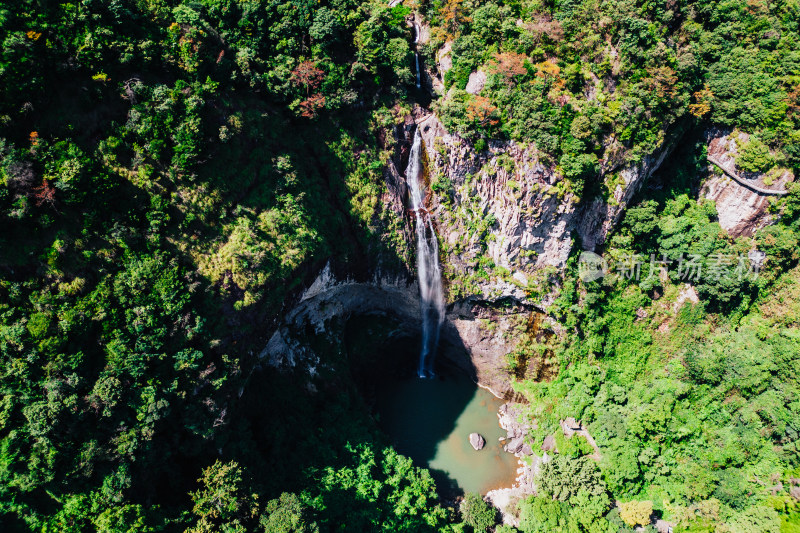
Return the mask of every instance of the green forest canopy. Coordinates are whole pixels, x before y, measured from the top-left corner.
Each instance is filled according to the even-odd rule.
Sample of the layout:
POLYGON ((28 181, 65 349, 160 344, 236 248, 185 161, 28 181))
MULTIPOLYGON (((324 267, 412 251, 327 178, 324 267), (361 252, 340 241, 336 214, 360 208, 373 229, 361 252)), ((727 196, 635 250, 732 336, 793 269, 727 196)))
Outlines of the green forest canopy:
MULTIPOLYGON (((391 8, 381 2, 86 0, 67 2, 22 0, 0 3, 0 384, 0 528, 9 531, 248 531, 441 531, 488 527, 490 513, 472 497, 460 514, 440 502, 430 475, 390 449, 368 416, 347 372, 330 372, 331 387, 315 395, 300 391, 301 379, 254 371, 266 327, 278 318, 284 301, 330 258, 396 266, 408 261, 397 230, 404 221, 382 209, 383 172, 394 146, 393 130, 415 101, 412 36, 405 19, 413 8, 430 23, 432 39, 421 51, 430 66, 440 45, 451 42, 453 66, 443 80, 449 95, 432 103, 447 127, 485 148, 487 139, 513 139, 535 145, 578 195, 606 194, 596 176, 647 156, 675 130, 701 131, 710 125, 742 129, 756 139, 739 164, 746 170, 799 167, 800 3, 764 0, 491 2, 460 0, 414 2, 391 8), (470 74, 479 68, 489 74, 480 96, 464 92, 470 74), (264 386, 246 387, 254 375, 264 386)), ((688 531, 798 531, 800 514, 791 478, 800 477, 800 416, 798 398, 797 188, 774 208, 784 214, 778 224, 758 234, 757 245, 773 259, 758 281, 718 280, 696 286, 705 304, 684 307, 667 334, 657 332, 658 295, 677 290, 678 279, 645 286, 621 280, 584 285, 570 266, 551 316, 571 332, 556 348, 562 372, 551 383, 518 383, 539 422, 541 440, 564 415, 581 418, 595 436, 604 457, 597 464, 577 449, 559 456, 541 472, 539 495, 519 503, 521 531, 626 531, 650 509, 688 531)), ((679 161, 662 171, 663 190, 630 211, 609 245, 610 253, 675 254, 686 248, 710 250, 749 245, 726 237, 709 206, 696 201, 696 182, 703 171, 703 147, 689 136, 679 161)), ((333 358, 332 368, 346 368, 346 360, 333 358)))

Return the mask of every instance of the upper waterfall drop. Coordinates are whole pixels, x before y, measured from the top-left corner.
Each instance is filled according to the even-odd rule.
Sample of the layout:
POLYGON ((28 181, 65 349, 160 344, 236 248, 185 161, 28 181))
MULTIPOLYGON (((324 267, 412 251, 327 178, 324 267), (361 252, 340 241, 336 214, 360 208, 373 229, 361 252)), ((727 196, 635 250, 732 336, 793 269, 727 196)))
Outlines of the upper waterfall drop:
POLYGON ((422 148, 422 136, 417 127, 405 173, 410 195, 411 207, 416 219, 417 251, 417 263, 422 319, 422 342, 418 372, 419 378, 433 377, 433 361, 439 338, 439 330, 444 319, 445 309, 442 282, 440 269, 438 241, 431 218, 425 207, 426 192, 423 173, 422 148))

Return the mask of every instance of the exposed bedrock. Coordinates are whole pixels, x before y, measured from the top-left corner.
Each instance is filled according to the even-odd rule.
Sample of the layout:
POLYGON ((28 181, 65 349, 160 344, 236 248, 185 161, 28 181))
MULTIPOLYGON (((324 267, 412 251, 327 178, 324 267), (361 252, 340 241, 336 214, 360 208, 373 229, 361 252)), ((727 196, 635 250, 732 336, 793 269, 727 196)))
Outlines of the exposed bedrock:
POLYGON ((711 129, 706 136, 710 176, 704 183, 700 194, 705 198, 714 201, 718 215, 719 225, 733 237, 751 236, 760 229, 775 222, 775 217, 769 210, 771 200, 785 191, 787 184, 795 178, 789 170, 775 168, 765 175, 740 172, 735 163, 740 147, 748 142, 749 136, 745 133, 711 129), (739 181, 730 177, 735 176, 739 181))
MULTIPOLYGON (((313 375, 323 363, 309 340, 312 335, 331 339, 342 332, 342 326, 352 317, 373 315, 391 317, 395 326, 387 335, 398 337, 413 337, 418 335, 421 325, 418 285, 405 279, 377 278, 367 282, 336 279, 327 265, 292 309, 286 314, 282 323, 271 337, 261 356, 269 365, 281 368, 302 368, 313 375)), ((480 302, 463 302, 449 307, 441 333, 439 355, 450 364, 459 367, 483 387, 502 397, 508 397, 510 393, 510 375, 507 369, 506 354, 514 350, 518 342, 518 336, 512 334, 521 321, 526 321, 531 310, 518 305, 500 312, 480 302)))
POLYGON ((419 111, 416 117, 428 153, 430 181, 438 189, 432 200, 440 238, 443 243, 442 260, 450 286, 449 301, 474 298, 492 301, 509 298, 542 308, 548 307, 552 295, 547 273, 562 269, 577 242, 586 250, 595 250, 601 246, 642 184, 654 173, 675 145, 675 135, 668 136, 660 149, 637 164, 608 171, 600 178, 612 183, 609 198, 585 199, 581 201, 564 186, 563 179, 533 145, 525 145, 512 141, 490 141, 485 151, 477 152, 472 144, 446 130, 435 114, 419 111))
MULTIPOLYGON (((477 152, 472 144, 447 130, 434 114, 418 109, 393 131, 398 142, 385 173, 386 191, 382 198, 383 208, 405 218, 402 239, 414 250, 412 218, 406 209, 408 192, 401 169, 406 167, 413 129, 419 128, 424 142, 426 162, 426 184, 432 191, 426 205, 432 215, 439 241, 447 304, 441 335, 440 355, 467 371, 479 384, 501 397, 511 397, 511 377, 508 355, 517 349, 533 313, 547 308, 558 291, 558 275, 578 240, 589 250, 601 245, 638 188, 657 168, 671 148, 671 141, 639 164, 618 170, 612 198, 581 203, 561 185, 562 178, 543 161, 535 147, 510 141, 491 141, 483 152, 477 152)), ((282 367, 302 366, 313 373, 321 361, 307 340, 308 335, 336 335, 338 325, 356 315, 381 315, 393 317, 399 325, 392 334, 410 336, 420 331, 419 290, 413 275, 413 258, 408 258, 405 270, 374 268, 371 275, 349 276, 347 264, 324 268, 300 297, 292 304, 261 354, 271 365, 282 367)))

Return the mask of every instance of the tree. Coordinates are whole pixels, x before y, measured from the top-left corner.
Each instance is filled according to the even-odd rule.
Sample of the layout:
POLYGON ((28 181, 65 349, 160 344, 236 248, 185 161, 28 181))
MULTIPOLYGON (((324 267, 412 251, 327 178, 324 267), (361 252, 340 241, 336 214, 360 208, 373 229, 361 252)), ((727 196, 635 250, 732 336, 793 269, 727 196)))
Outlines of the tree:
POLYGON ((567 525, 567 513, 563 504, 560 502, 548 497, 538 496, 532 496, 520 504, 520 530, 526 533, 547 533, 564 531, 562 528, 567 525))
POLYGON ((515 77, 525 75, 527 71, 525 64, 528 58, 524 55, 513 52, 502 52, 500 53, 495 53, 493 60, 490 63, 490 68, 500 74, 506 79, 507 83, 512 83, 515 77))
POLYGON ((318 110, 324 107, 326 99, 320 94, 315 94, 299 103, 299 106, 302 111, 301 116, 308 118, 316 118, 318 110))
POLYGON ((194 503, 193 512, 199 519, 195 526, 189 530, 193 533, 203 533, 217 529, 236 531, 244 531, 246 522, 257 514, 256 496, 247 492, 243 485, 243 472, 240 466, 234 460, 226 463, 217 461, 212 465, 203 470, 203 475, 198 481, 201 485, 200 489, 190 494, 194 503))
POLYGON ((474 96, 467 102, 466 117, 468 121, 476 123, 478 126, 483 127, 493 126, 499 123, 498 111, 488 98, 480 96, 474 96))
POLYGON ((744 144, 736 157, 736 166, 740 169, 747 172, 766 172, 774 165, 775 161, 768 148, 764 143, 757 139, 753 138, 744 144))
POLYGON ((650 523, 653 510, 653 502, 648 500, 642 501, 633 500, 629 502, 622 502, 619 504, 620 510, 620 516, 625 523, 631 527, 644 526, 650 523))
POLYGON ((105 508, 102 513, 95 518, 93 522, 99 533, 149 533, 161 530, 149 524, 145 511, 141 505, 123 505, 121 506, 114 506, 105 508))
POLYGON ((260 524, 265 533, 319 533, 319 526, 309 517, 311 509, 303 503, 295 493, 283 493, 279 498, 270 501, 266 504, 264 513, 261 517, 260 524))
POLYGON ((539 63, 535 65, 537 70, 536 75, 537 77, 545 79, 557 79, 560 73, 560 69, 557 64, 552 61, 547 60, 539 63))
POLYGON ((496 524, 496 519, 497 511, 477 493, 467 493, 460 505, 460 512, 464 523, 471 527, 475 533, 483 533, 496 524))
POLYGON ((606 493, 606 487, 595 462, 587 457, 572 459, 562 455, 556 455, 553 459, 542 465, 537 481, 538 491, 540 495, 561 501, 567 501, 577 494, 579 490, 586 489, 590 495, 600 495, 606 493))
POLYGON ((307 60, 299 63, 292 72, 290 80, 293 84, 304 87, 306 91, 306 96, 309 96, 311 91, 318 89, 325 77, 325 73, 317 67, 314 61, 307 60))
POLYGON ((413 533, 432 532, 445 523, 445 511, 437 502, 434 482, 428 471, 415 467, 410 459, 402 456, 389 447, 377 453, 370 445, 348 446, 347 464, 339 469, 327 468, 318 480, 312 504, 318 515, 318 521, 322 529, 333 526, 354 531, 376 531, 413 533))
POLYGON ((689 112, 696 117, 701 118, 711 112, 711 107, 713 100, 713 93, 706 85, 703 89, 694 93, 695 103, 689 105, 689 112))
POLYGON ((339 16, 336 12, 326 7, 322 7, 316 11, 313 23, 309 30, 309 34, 316 42, 325 43, 334 40, 339 34, 342 28, 339 16))
POLYGON ((455 34, 461 24, 470 20, 464 13, 465 9, 462 4, 464 0, 446 0, 439 13, 444 23, 445 27, 449 30, 450 34, 455 34))
POLYGON ((33 189, 36 206, 46 205, 52 207, 55 205, 55 188, 51 185, 47 179, 43 179, 41 185, 33 189))
POLYGON ((559 165, 562 170, 565 177, 581 185, 587 177, 596 173, 598 169, 598 160, 596 155, 592 153, 580 153, 576 154, 570 153, 565 153, 559 161, 559 165))
POLYGON ((645 78, 642 82, 647 91, 655 93, 660 98, 672 98, 676 96, 678 79, 673 69, 667 66, 659 66, 648 71, 649 77, 645 78))
POLYGON ((775 533, 784 531, 780 519, 776 510, 771 507, 757 506, 737 514, 730 520, 729 525, 731 533, 775 533))

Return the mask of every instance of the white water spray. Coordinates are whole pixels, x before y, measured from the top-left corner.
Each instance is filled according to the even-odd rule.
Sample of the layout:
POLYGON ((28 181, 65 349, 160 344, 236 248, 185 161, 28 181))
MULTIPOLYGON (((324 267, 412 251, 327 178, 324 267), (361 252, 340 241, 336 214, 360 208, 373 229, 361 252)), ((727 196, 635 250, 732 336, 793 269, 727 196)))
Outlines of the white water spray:
POLYGON ((417 249, 417 263, 422 319, 422 344, 418 372, 420 378, 433 377, 433 361, 438 343, 440 327, 443 321, 445 308, 439 260, 438 242, 430 216, 425 207, 426 193, 423 174, 422 151, 422 139, 419 129, 416 130, 406 170, 406 178, 409 189, 412 209, 416 219, 417 249))

